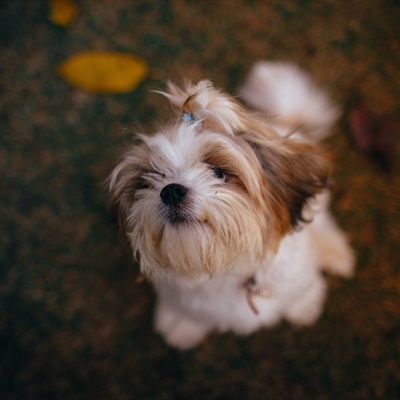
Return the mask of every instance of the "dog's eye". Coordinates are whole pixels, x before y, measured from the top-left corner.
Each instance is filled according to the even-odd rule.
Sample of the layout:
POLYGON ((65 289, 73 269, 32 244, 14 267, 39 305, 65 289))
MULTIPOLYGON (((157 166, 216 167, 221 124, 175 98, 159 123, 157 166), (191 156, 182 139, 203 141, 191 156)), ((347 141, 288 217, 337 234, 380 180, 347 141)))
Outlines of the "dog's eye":
POLYGON ((152 188, 155 182, 160 180, 160 178, 164 179, 165 178, 165 174, 160 172, 149 171, 145 170, 147 171, 143 171, 142 175, 140 176, 136 182, 135 187, 136 190, 147 189, 152 188))
POLYGON ((137 190, 147 189, 150 188, 150 184, 149 183, 145 178, 141 177, 136 181, 135 188, 137 190))
POLYGON ((212 167, 212 169, 214 173, 215 176, 219 179, 224 180, 226 177, 226 175, 224 171, 219 167, 212 167))

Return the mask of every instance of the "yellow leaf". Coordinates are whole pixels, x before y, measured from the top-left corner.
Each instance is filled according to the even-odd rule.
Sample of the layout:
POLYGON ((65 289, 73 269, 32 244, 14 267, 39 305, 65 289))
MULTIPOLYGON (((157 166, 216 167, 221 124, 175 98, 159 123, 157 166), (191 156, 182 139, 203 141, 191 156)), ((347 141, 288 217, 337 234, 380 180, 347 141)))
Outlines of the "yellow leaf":
POLYGON ((71 24, 73 20, 74 20, 78 13, 78 8, 76 4, 71 0, 50 0, 50 20, 54 23, 65 27, 71 24))
POLYGON ((146 63, 131 55, 122 53, 101 51, 88 51, 79 53, 63 62, 58 69, 59 74, 70 84, 91 92, 102 93, 126 93, 134 90, 145 77, 148 73, 148 67, 146 63))

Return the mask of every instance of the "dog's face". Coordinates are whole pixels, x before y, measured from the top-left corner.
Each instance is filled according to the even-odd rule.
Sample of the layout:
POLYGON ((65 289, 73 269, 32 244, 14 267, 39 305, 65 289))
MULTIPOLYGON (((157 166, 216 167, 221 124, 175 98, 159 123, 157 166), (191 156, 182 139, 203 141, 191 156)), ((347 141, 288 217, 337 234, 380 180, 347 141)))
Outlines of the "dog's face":
POLYGON ((129 238, 134 254, 139 254, 142 272, 151 277, 162 275, 178 276, 191 278, 203 275, 217 275, 227 269, 235 267, 245 257, 249 263, 260 261, 278 247, 280 238, 293 228, 301 218, 303 207, 307 200, 325 187, 328 171, 325 156, 312 148, 289 139, 280 139, 265 122, 246 111, 239 103, 213 88, 206 80, 195 86, 188 85, 184 91, 170 84, 169 92, 164 94, 177 109, 178 115, 175 124, 168 125, 152 136, 140 136, 140 143, 132 147, 112 173, 110 185, 114 200, 118 205, 122 225, 129 238))

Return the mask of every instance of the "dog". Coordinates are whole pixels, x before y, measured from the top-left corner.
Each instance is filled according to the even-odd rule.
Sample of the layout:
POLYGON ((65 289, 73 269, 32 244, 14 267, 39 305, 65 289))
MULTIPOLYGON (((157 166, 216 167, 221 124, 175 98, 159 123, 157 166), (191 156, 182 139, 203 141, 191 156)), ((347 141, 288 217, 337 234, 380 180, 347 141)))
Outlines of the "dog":
POLYGON ((328 211, 331 168, 331 158, 318 142, 327 137, 339 115, 339 110, 331 102, 327 94, 312 81, 308 74, 292 64, 261 61, 254 65, 240 92, 246 107, 235 98, 217 89, 207 79, 194 84, 187 81, 182 88, 168 82, 166 91, 160 92, 172 106, 172 117, 152 135, 137 135, 136 141, 124 155, 110 176, 111 199, 117 205, 120 221, 134 255, 139 261, 141 273, 152 282, 156 292, 155 328, 170 346, 186 350, 197 345, 212 331, 232 331, 241 335, 249 334, 262 327, 273 326, 283 319, 298 326, 313 324, 322 312, 327 286, 323 271, 349 278, 353 274, 355 258, 346 236, 339 228, 328 211))

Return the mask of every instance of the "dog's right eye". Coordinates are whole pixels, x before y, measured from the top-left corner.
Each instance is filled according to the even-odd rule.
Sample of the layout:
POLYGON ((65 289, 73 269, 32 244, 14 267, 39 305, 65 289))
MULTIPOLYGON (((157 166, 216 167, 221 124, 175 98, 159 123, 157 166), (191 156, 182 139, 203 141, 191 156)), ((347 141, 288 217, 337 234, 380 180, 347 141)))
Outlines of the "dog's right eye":
POLYGON ((223 180, 225 179, 226 175, 224 171, 219 167, 214 167, 213 168, 212 167, 214 174, 218 179, 223 180))

